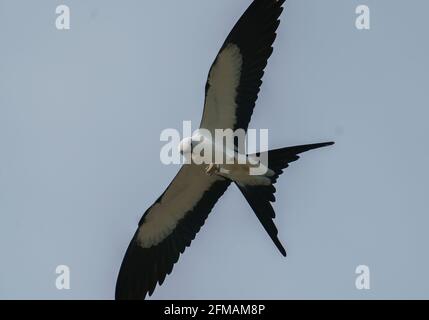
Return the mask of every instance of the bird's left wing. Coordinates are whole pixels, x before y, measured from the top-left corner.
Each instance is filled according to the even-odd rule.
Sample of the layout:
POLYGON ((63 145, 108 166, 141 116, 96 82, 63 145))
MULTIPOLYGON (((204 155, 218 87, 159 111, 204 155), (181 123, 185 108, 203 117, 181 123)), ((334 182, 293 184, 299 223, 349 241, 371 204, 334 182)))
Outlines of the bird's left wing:
POLYGON ((218 176, 208 176, 202 167, 191 164, 184 165, 160 198, 148 209, 140 221, 139 226, 128 248, 121 266, 116 286, 115 299, 144 299, 147 294, 152 295, 157 283, 162 284, 167 274, 170 274, 181 253, 188 247, 204 223, 208 215, 218 200, 224 193, 230 184, 230 182, 218 176))
POLYGON ((241 129, 247 130, 259 92, 267 62, 273 51, 272 45, 276 37, 276 31, 280 23, 279 18, 283 10, 282 6, 285 0, 254 0, 236 24, 228 36, 218 54, 210 70, 206 86, 206 95, 202 121, 199 127, 210 130, 213 136, 216 129, 230 129, 234 130, 241 129))

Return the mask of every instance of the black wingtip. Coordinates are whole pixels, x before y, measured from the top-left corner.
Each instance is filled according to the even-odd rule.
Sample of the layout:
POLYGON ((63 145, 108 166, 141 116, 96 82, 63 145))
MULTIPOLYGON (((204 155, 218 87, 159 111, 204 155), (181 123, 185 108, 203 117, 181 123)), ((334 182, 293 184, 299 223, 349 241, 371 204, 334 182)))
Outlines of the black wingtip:
POLYGON ((321 148, 334 145, 336 143, 332 141, 331 141, 329 142, 328 142, 312 144, 305 146, 301 146, 304 147, 305 149, 309 149, 306 151, 309 151, 315 149, 321 148))
POLYGON ((303 145, 291 147, 286 148, 282 149, 283 151, 295 153, 296 155, 313 150, 326 147, 331 146, 335 144, 335 142, 331 141, 332 142, 317 143, 315 144, 303 145))
POLYGON ((152 275, 149 271, 154 269, 150 269, 150 252, 139 247, 136 243, 134 237, 127 250, 123 261, 120 268, 116 284, 115 293, 115 300, 144 300, 146 297, 152 286, 156 285, 156 279, 152 279, 152 275))
POLYGON ((288 256, 287 255, 287 253, 285 249, 278 238, 276 238, 276 240, 274 242, 279 251, 282 255, 284 257, 288 256))
POLYGON ((280 253, 281 253, 283 257, 287 257, 287 253, 285 249, 283 247, 280 249, 280 253))

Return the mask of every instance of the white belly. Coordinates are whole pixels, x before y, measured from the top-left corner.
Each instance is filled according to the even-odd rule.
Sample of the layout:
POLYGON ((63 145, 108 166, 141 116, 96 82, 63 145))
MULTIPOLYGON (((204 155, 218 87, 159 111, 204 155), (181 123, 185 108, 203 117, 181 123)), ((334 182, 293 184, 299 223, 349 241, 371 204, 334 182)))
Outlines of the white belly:
POLYGON ((272 180, 268 177, 274 176, 274 172, 263 165, 250 160, 246 155, 237 153, 236 151, 229 149, 222 145, 213 144, 212 140, 202 135, 200 135, 197 140, 201 141, 200 146, 212 151, 206 154, 204 153, 210 160, 208 164, 206 159, 198 159, 199 153, 191 155, 197 164, 203 164, 207 166, 208 174, 215 174, 233 181, 241 185, 270 185, 272 180), (211 172, 213 167, 214 166, 209 164, 212 163, 216 165, 215 171, 211 172))
POLYGON ((269 176, 272 176, 274 174, 270 169, 263 175, 255 175, 251 174, 252 165, 248 163, 246 164, 230 164, 220 165, 217 174, 226 178, 234 181, 241 185, 270 185, 271 183, 269 176))

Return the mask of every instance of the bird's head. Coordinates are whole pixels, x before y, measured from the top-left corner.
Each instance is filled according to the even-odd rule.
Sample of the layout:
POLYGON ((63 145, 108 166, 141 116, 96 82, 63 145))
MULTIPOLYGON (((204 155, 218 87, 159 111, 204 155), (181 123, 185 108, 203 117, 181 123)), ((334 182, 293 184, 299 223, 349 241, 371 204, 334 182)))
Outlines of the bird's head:
POLYGON ((185 159, 189 160, 196 156, 199 157, 199 156, 203 156, 204 152, 203 150, 199 150, 197 155, 193 153, 197 150, 196 148, 201 145, 204 147, 204 145, 208 143, 211 140, 209 140, 203 135, 198 132, 191 137, 186 138, 182 140, 179 144, 178 148, 181 155, 182 155, 186 158, 185 159))
POLYGON ((190 137, 183 139, 179 144, 179 146, 178 146, 180 154, 186 157, 191 156, 193 149, 193 141, 191 137, 190 137))

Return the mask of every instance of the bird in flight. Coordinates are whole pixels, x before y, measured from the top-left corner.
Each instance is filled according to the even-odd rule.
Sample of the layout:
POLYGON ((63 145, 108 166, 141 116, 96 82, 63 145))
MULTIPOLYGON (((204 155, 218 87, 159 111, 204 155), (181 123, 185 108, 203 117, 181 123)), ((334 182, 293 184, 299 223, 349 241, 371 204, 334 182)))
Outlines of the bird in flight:
MULTIPOLYGON (((143 299, 148 295, 152 295, 157 284, 161 285, 171 272, 180 255, 192 242, 216 203, 232 183, 236 184, 270 237, 282 255, 286 257, 286 251, 278 238, 278 231, 273 221, 275 213, 271 203, 275 201, 275 182, 291 162, 298 160, 301 153, 334 144, 331 142, 308 145, 290 147, 269 151, 267 155, 268 160, 266 172, 259 176, 249 175, 250 165, 247 161, 243 164, 230 165, 226 171, 222 165, 189 163, 183 165, 176 176, 161 196, 144 214, 125 254, 118 276, 115 295, 115 299, 143 299)), ((273 51, 273 45, 285 0, 254 0, 230 32, 210 69, 205 91, 205 103, 200 129, 204 129, 214 134, 217 129, 247 130, 259 92, 267 62, 273 51)), ((192 137, 183 140, 179 147, 182 154, 191 152, 195 142, 192 137)))

